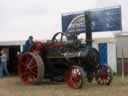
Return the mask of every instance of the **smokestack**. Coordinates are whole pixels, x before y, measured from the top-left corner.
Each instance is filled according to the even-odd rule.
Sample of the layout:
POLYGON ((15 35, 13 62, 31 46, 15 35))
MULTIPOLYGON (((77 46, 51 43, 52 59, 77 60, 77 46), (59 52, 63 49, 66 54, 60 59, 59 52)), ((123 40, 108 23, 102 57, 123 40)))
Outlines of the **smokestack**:
POLYGON ((85 26, 86 30, 85 28, 86 32, 85 31, 86 34, 86 41, 87 45, 92 46, 92 36, 91 23, 90 12, 88 11, 86 11, 84 15, 85 15, 85 24, 86 28, 85 26))

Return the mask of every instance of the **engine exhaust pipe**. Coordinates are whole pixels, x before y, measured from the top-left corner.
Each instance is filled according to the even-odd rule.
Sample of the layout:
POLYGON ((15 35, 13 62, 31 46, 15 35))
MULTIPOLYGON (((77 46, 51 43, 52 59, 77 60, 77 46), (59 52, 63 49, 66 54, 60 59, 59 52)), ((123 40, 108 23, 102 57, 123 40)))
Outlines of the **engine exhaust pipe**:
POLYGON ((92 46, 92 35, 91 24, 91 20, 90 13, 91 12, 87 11, 84 13, 85 19, 85 26, 87 27, 85 27, 86 41, 84 41, 88 44, 86 45, 92 46))

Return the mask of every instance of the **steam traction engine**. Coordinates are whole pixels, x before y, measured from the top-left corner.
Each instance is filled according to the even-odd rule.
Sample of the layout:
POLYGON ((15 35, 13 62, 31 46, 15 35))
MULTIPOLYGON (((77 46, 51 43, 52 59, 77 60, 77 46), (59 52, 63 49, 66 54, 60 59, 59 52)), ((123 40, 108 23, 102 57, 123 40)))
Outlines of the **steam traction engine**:
POLYGON ((47 42, 41 42, 37 41, 35 42, 34 43, 27 52, 22 53, 19 57, 18 68, 18 72, 19 76, 23 83, 30 84, 37 84, 45 78, 46 80, 46 78, 50 80, 57 81, 66 81, 66 82, 70 87, 75 88, 81 88, 83 84, 85 78, 90 82, 91 82, 95 76, 95 78, 98 84, 104 84, 108 85, 111 83, 112 79, 111 74, 111 68, 105 65, 99 65, 98 62, 98 54, 97 50, 88 44, 88 42, 85 43, 87 44, 81 44, 81 41, 77 38, 78 34, 79 33, 71 33, 73 32, 66 33, 58 32, 53 36, 52 40, 51 40, 47 42))

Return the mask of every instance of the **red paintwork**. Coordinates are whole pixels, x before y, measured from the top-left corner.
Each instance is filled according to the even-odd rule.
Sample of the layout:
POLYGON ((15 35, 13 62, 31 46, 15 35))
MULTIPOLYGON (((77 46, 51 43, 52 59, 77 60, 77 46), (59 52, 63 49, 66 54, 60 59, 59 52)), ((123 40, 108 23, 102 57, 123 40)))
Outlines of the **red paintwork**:
POLYGON ((110 73, 108 73, 108 70, 112 71, 111 70, 111 68, 109 66, 105 65, 100 65, 98 71, 99 69, 98 76, 96 76, 96 80, 98 84, 103 85, 104 84, 109 85, 111 83, 112 79, 112 77, 110 73))
POLYGON ((67 72, 65 76, 65 79, 68 85, 69 86, 74 89, 77 89, 81 87, 82 86, 78 84, 78 85, 76 84, 81 82, 81 75, 83 74, 78 74, 82 71, 80 70, 76 67, 71 67, 67 72))
POLYGON ((42 48, 45 50, 49 50, 50 48, 54 48, 58 47, 63 46, 64 43, 63 42, 59 42, 51 44, 49 44, 46 42, 35 41, 34 44, 34 48, 33 46, 32 52, 36 51, 40 52, 42 48))
POLYGON ((18 64, 18 70, 19 76, 20 76, 22 81, 26 84, 31 84, 32 83, 32 79, 33 81, 36 77, 37 79, 37 65, 35 60, 32 56, 28 55, 24 55, 19 58, 21 60, 19 61, 23 61, 19 63, 21 64, 18 64))

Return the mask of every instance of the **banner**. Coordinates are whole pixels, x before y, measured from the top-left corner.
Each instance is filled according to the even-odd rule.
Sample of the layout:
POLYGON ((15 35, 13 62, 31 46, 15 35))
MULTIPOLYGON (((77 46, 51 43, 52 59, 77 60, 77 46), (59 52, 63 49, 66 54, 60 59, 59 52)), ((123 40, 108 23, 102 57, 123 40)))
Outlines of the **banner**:
MULTIPOLYGON (((115 6, 117 7, 107 8, 102 9, 90 10, 88 11, 90 14, 91 24, 91 28, 92 32, 98 32, 109 31, 113 31, 122 30, 121 17, 121 7, 119 6, 115 6)), ((86 32, 85 17, 85 15, 87 11, 84 11, 85 12, 80 12, 65 14, 62 15, 62 31, 65 32, 86 32)))

